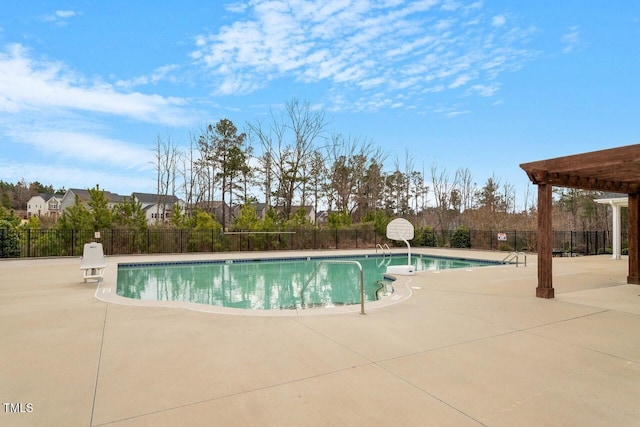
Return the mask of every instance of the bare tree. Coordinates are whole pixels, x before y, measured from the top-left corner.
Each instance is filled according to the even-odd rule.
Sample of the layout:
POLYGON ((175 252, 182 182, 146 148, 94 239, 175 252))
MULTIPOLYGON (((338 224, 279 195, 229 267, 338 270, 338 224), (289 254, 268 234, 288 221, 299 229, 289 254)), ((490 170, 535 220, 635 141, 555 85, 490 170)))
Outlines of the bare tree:
POLYGON ((197 144, 197 139, 194 135, 190 133, 190 145, 187 151, 181 152, 178 161, 180 164, 180 168, 178 172, 182 182, 180 186, 182 190, 183 198, 188 207, 192 207, 198 196, 199 189, 197 175, 198 173, 196 159, 194 156, 197 144))
POLYGON ((312 156, 309 165, 309 178, 308 183, 310 196, 313 200, 313 205, 314 211, 317 215, 318 212, 320 200, 325 193, 327 185, 327 170, 324 156, 320 150, 315 150, 312 156))
POLYGON ((325 115, 324 111, 312 109, 308 103, 300 103, 296 98, 285 104, 285 110, 277 115, 272 112, 272 122, 269 129, 265 129, 260 122, 247 125, 251 134, 261 142, 263 152, 260 161, 265 178, 265 191, 267 200, 272 194, 276 196, 277 203, 282 204, 285 215, 289 217, 294 198, 306 183, 305 167, 309 163, 316 149, 316 144, 326 129, 325 115))
POLYGON ((475 190, 472 177, 471 171, 467 168, 459 168, 456 172, 454 181, 455 185, 458 190, 460 197, 460 202, 461 210, 466 210, 472 208, 474 204, 474 198, 475 190))
POLYGON ((156 222, 166 219, 167 200, 169 195, 175 196, 175 191, 177 171, 177 164, 179 156, 179 151, 172 141, 169 134, 164 141, 158 134, 155 152, 157 179, 156 222))
POLYGON ((198 158, 195 162, 196 174, 199 189, 196 199, 196 204, 206 204, 206 208, 209 212, 213 212, 213 204, 218 176, 217 164, 215 160, 215 133, 212 125, 208 125, 200 134, 197 141, 199 154, 198 158))
POLYGON ((448 214, 451 206, 450 201, 451 192, 453 187, 450 177, 446 169, 440 169, 434 161, 431 167, 431 177, 436 207, 436 211, 439 223, 438 226, 442 228, 448 227, 449 218, 448 214))
MULTIPOLYGON (((268 210, 271 206, 271 198, 273 191, 272 185, 273 181, 273 171, 274 147, 273 138, 274 128, 266 129, 260 121, 247 124, 247 133, 250 143, 257 139, 261 148, 262 154, 256 157, 259 166, 256 170, 256 174, 254 183, 258 188, 262 188, 264 192, 264 201, 268 210)), ((274 119, 273 124, 279 124, 274 119)))
POLYGON ((291 207, 295 193, 302 181, 302 167, 309 159, 315 149, 315 144, 326 128, 325 113, 321 110, 312 110, 308 103, 300 103, 296 98, 285 105, 287 127, 293 134, 294 142, 279 152, 286 154, 286 161, 276 163, 285 166, 284 170, 280 169, 281 186, 284 190, 285 215, 291 214, 291 207))

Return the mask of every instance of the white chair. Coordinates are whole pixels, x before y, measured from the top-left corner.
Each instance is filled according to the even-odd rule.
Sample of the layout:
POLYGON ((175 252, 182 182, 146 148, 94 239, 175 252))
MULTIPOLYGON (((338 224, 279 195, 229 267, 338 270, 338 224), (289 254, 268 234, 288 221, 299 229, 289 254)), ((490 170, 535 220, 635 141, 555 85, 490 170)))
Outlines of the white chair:
POLYGON ((84 245, 83 253, 80 269, 83 270, 83 278, 85 283, 89 280, 96 280, 100 283, 103 279, 104 273, 107 265, 106 258, 104 255, 102 243, 92 242, 84 245))

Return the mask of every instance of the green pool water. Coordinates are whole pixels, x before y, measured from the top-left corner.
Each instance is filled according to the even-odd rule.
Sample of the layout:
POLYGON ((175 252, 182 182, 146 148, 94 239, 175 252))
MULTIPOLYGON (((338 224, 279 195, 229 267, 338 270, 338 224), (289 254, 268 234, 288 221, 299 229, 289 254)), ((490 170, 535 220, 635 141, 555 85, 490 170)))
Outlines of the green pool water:
MULTIPOLYGON (((330 261, 356 260, 362 265, 363 271, 365 301, 374 301, 387 267, 391 265, 407 265, 407 259, 407 255, 388 257, 375 256, 342 258, 315 258, 251 261, 241 260, 227 261, 125 264, 119 264, 117 278, 117 294, 125 297, 142 300, 181 301, 235 308, 264 310, 275 309, 292 309, 304 307, 355 304, 360 302, 359 270, 355 264, 337 264, 330 261)), ((490 264, 483 261, 418 256, 412 256, 412 262, 417 271, 474 267, 490 264)))

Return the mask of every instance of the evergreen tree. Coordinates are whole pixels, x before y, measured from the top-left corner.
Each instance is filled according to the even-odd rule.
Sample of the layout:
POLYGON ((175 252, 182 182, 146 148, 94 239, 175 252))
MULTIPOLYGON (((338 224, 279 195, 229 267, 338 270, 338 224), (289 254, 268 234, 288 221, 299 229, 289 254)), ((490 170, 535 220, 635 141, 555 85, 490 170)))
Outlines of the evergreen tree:
POLYGON ((116 205, 113 210, 112 215, 113 224, 117 226, 142 230, 146 229, 148 225, 145 213, 142 209, 142 204, 133 198, 126 198, 123 202, 116 205))
POLYGON ((250 205, 246 204, 242 206, 240 213, 234 222, 234 228, 240 231, 244 231, 257 230, 259 222, 255 208, 250 205))
POLYGON ((230 208, 232 202, 231 197, 233 193, 233 184, 234 178, 242 174, 246 167, 246 155, 243 146, 246 137, 245 133, 237 134, 237 128, 230 119, 222 119, 215 125, 215 132, 213 141, 214 151, 214 158, 219 170, 218 176, 221 180, 222 200, 223 204, 222 217, 222 227, 225 231, 227 222, 225 205, 227 200, 226 195, 230 194, 229 203, 230 208))
POLYGON ((93 229, 96 231, 109 228, 112 226, 112 213, 108 205, 109 201, 105 195, 104 190, 100 190, 97 184, 96 187, 88 190, 90 197, 88 204, 91 209, 91 211, 93 218, 93 229))
POLYGON ((57 224, 57 228, 61 230, 94 230, 94 219, 92 213, 86 208, 77 195, 75 196, 75 204, 64 210, 57 224))
POLYGON ((180 204, 176 203, 173 207, 173 212, 170 221, 172 225, 178 228, 184 228, 187 226, 188 218, 184 210, 180 204))

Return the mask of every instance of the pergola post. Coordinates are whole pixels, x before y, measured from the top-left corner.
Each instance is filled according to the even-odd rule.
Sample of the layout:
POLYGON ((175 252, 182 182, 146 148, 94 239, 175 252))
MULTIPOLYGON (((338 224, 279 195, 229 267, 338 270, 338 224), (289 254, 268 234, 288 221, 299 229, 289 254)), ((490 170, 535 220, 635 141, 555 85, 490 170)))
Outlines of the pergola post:
POLYGON ((640 236, 638 232, 640 225, 640 197, 638 193, 628 194, 628 219, 629 223, 628 232, 628 250, 629 270, 627 279, 627 283, 632 284, 640 284, 640 236))
POLYGON ((621 205, 612 201, 610 203, 612 210, 613 238, 612 247, 613 251, 612 258, 616 260, 621 260, 621 205))
POLYGON ((554 292, 552 280, 552 185, 545 183, 538 183, 538 241, 537 245, 538 261, 538 286, 536 289, 536 296, 542 298, 554 298, 554 292))

